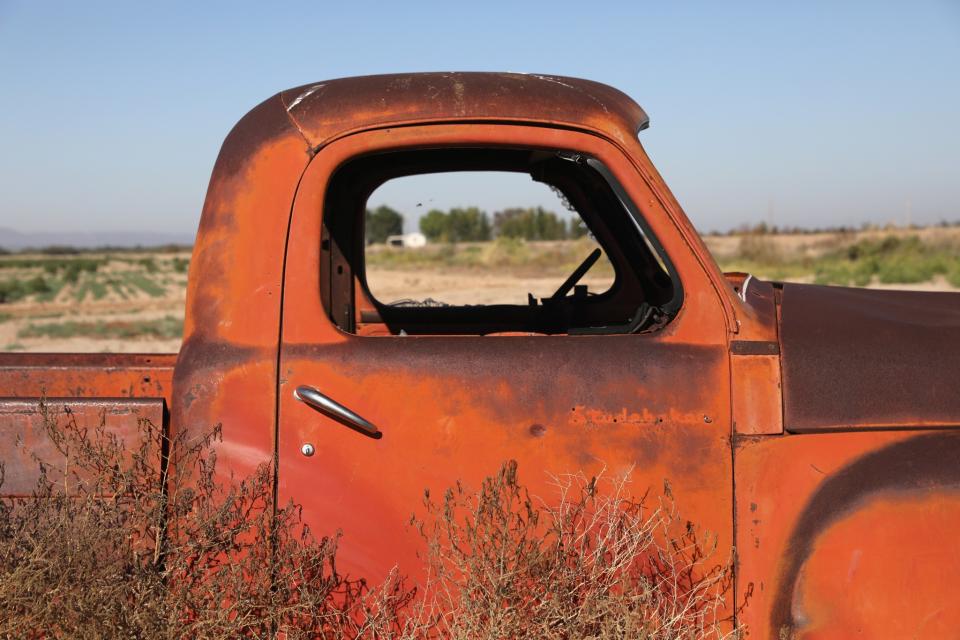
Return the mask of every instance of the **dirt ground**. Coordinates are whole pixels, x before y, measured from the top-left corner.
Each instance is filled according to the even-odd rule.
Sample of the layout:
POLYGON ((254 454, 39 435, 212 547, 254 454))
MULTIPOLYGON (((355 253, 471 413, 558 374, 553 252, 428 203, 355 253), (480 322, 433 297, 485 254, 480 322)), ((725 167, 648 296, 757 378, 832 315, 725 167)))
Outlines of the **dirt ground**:
MULTIPOLYGON (((387 303, 415 297, 421 300, 427 298, 453 305, 484 304, 527 304, 528 292, 539 298, 551 296, 564 280, 564 276, 544 277, 517 276, 510 274, 422 271, 406 269, 369 269, 367 275, 368 284, 371 291, 378 300, 387 303)), ((580 284, 588 285, 588 292, 601 293, 609 289, 613 281, 612 277, 594 276, 581 279, 580 284)))

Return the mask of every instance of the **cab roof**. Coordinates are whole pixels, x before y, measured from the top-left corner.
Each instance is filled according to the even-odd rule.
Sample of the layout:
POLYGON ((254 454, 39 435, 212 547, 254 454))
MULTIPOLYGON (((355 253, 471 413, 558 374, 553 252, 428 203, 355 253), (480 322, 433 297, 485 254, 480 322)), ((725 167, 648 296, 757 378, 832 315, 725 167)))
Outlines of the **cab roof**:
POLYGON ((567 77, 517 73, 452 72, 381 75, 345 78, 305 85, 281 92, 279 97, 292 122, 312 147, 317 148, 343 135, 364 129, 429 122, 458 121, 521 122, 547 124, 593 130, 618 140, 634 137, 649 124, 649 118, 639 105, 621 91, 597 82, 567 77))

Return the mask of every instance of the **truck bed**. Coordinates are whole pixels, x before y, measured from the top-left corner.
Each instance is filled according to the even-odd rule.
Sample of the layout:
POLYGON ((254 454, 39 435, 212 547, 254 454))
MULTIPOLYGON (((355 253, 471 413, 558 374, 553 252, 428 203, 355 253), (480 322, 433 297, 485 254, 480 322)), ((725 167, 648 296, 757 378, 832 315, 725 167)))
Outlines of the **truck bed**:
POLYGON ((177 354, 67 354, 45 353, 0 353, 0 398, 26 398, 46 396, 52 398, 161 398, 169 405, 173 373, 177 354))
POLYGON ((47 414, 57 420, 74 420, 80 427, 93 427, 102 424, 119 436, 130 450, 135 450, 144 436, 141 420, 149 420, 151 424, 166 428, 176 354, 55 354, 9 353, 0 355, 0 450, 4 467, 4 479, 0 492, 4 496, 28 495, 38 479, 39 468, 32 456, 37 455, 49 460, 55 453, 46 433, 39 400, 45 399, 47 414))

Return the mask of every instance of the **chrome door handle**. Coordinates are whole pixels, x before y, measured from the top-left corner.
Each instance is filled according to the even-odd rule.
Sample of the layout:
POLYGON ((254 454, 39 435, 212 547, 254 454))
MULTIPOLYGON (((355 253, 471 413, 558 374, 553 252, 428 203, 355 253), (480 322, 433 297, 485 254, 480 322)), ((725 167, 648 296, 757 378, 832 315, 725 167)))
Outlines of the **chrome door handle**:
POLYGON ((341 404, 326 396, 311 386, 301 385, 294 392, 294 397, 305 404, 336 421, 369 437, 379 439, 383 436, 376 426, 341 404))

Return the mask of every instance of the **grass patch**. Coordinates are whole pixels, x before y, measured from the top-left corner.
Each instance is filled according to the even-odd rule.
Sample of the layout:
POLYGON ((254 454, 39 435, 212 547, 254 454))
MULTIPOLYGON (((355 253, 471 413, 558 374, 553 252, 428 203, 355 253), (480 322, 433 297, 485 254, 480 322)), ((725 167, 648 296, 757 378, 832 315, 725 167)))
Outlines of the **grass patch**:
POLYGON ((126 300, 129 298, 123 283, 118 280, 114 279, 110 279, 108 283, 110 287, 121 299, 126 300))
POLYGON ((14 317, 11 314, 5 313, 0 312, 0 323, 4 323, 8 321, 14 317))
POLYGON ((817 284, 866 286, 875 280, 885 284, 913 284, 932 281, 937 275, 945 275, 952 286, 960 287, 960 242, 923 241, 919 236, 898 236, 892 235, 846 243, 839 241, 821 255, 812 256, 797 252, 789 253, 779 250, 773 239, 763 235, 749 235, 741 238, 736 254, 718 260, 722 269, 729 271, 746 271, 758 276, 775 280, 810 278, 817 284))
POLYGON ((90 286, 93 296, 95 300, 99 300, 105 297, 107 293, 107 285, 103 281, 96 280, 91 282, 90 286))
POLYGON ((80 271, 95 272, 108 261, 104 258, 71 258, 49 257, 38 257, 36 258, 8 258, 0 260, 0 269, 41 269, 50 275, 70 269, 80 271))
POLYGON ((48 287, 46 291, 39 293, 34 296, 34 300, 37 302, 49 302, 55 299, 66 283, 62 280, 57 278, 47 280, 48 287))
POLYGON ((91 282, 84 282, 75 287, 72 293, 72 296, 76 302, 83 302, 87 295, 91 289, 91 282))
POLYGON ((954 264, 949 270, 946 275, 947 280, 950 285, 957 288, 960 288, 960 264, 954 264))
POLYGON ((67 321, 56 323, 31 323, 21 328, 16 337, 23 339, 50 338, 59 339, 82 337, 101 339, 137 339, 147 338, 168 340, 181 338, 183 331, 183 321, 172 316, 166 316, 160 319, 140 321, 102 320, 89 322, 79 321, 67 321))
POLYGON ((163 297, 166 293, 164 289, 143 273, 128 273, 126 276, 127 282, 139 289, 151 297, 163 297))
POLYGON ((15 302, 34 295, 49 292, 51 291, 51 285, 43 275, 38 275, 28 279, 10 279, 0 281, 0 303, 6 303, 15 302))
MULTIPOLYGON (((384 247, 369 248, 365 257, 367 266, 387 270, 391 269, 440 270, 459 269, 492 274, 502 273, 508 268, 513 275, 524 274, 543 276, 568 276, 598 244, 586 237, 573 241, 557 241, 529 242, 516 238, 499 237, 495 241, 471 243, 439 243, 415 250, 407 250, 384 247)), ((594 265, 589 273, 609 275, 613 273, 609 260, 604 257, 594 265)))

